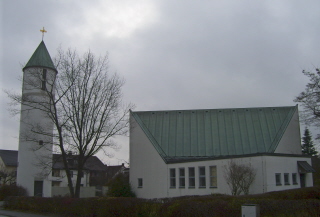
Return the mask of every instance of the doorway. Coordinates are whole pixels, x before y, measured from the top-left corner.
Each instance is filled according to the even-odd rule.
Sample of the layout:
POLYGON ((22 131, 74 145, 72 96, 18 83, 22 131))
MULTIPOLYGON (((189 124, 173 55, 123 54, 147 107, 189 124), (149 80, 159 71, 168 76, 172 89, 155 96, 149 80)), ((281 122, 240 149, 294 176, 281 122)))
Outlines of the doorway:
POLYGON ((306 185, 305 179, 305 175, 306 174, 302 173, 300 175, 300 184, 301 188, 304 188, 306 185))
POLYGON ((43 181, 34 181, 34 196, 41 197, 43 196, 43 181))

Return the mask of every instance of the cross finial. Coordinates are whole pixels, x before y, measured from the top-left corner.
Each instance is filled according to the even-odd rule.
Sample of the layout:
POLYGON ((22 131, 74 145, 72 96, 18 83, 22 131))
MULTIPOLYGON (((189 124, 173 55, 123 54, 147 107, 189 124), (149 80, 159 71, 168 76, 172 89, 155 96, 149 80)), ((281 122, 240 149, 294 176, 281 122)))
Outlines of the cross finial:
POLYGON ((43 41, 44 33, 48 32, 44 29, 44 26, 42 30, 41 28, 40 30, 42 33, 42 39, 43 41))

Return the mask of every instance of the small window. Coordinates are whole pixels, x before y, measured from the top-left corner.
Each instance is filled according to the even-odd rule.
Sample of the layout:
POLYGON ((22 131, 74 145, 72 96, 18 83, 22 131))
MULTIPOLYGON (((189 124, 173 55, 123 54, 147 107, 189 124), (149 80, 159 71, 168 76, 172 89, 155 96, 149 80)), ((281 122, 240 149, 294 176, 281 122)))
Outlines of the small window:
POLYGON ((205 188, 206 186, 206 180, 205 167, 199 167, 199 188, 205 188))
POLYGON ((138 188, 142 188, 143 186, 143 179, 142 178, 138 178, 138 188))
POLYGON ((52 170, 52 176, 55 177, 60 177, 60 170, 52 170))
POLYGON ((215 166, 210 166, 210 187, 215 188, 217 187, 217 167, 215 166))
POLYGON ((194 167, 190 167, 188 168, 189 176, 189 188, 195 188, 195 169, 194 167))
POLYGON ((42 146, 43 146, 44 143, 43 140, 39 140, 39 145, 42 146))
POLYGON ((175 168, 171 168, 170 171, 170 188, 176 188, 176 172, 175 168))
POLYGON ((185 188, 185 169, 183 168, 179 168, 179 188, 185 188))
POLYGON ((280 173, 276 173, 275 175, 276 181, 276 185, 282 185, 281 182, 281 174, 280 173))
POLYGON ((297 185, 298 184, 297 179, 297 175, 298 174, 294 173, 292 175, 292 181, 293 185, 297 185))
POLYGON ((290 185, 289 178, 289 173, 284 173, 284 184, 286 185, 290 185))
POLYGON ((41 88, 42 90, 46 90, 46 86, 47 76, 47 70, 45 69, 43 69, 42 74, 42 79, 41 88))

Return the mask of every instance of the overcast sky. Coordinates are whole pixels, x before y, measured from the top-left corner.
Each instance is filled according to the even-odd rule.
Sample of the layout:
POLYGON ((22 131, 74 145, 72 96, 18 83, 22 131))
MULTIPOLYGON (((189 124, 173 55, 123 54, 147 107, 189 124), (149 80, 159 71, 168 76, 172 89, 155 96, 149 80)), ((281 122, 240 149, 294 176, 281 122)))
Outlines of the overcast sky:
MULTIPOLYGON (((39 30, 43 27, 47 30, 44 40, 51 56, 55 56, 60 45, 63 49, 74 48, 80 53, 90 50, 97 55, 109 54, 110 70, 125 78, 126 83, 123 89, 124 101, 135 103, 137 111, 146 110, 203 109, 252 107, 287 106, 295 105, 293 100, 304 88, 308 80, 301 72, 303 69, 310 70, 320 66, 320 0, 270 0, 266 1, 248 0, 237 1, 231 0, 115 0, 67 0, 8 0, 0 2, 1 11, 0 24, 1 35, 0 54, 1 85, 0 122, 0 149, 18 150, 19 116, 12 117, 8 111, 8 98, 2 89, 21 92, 21 83, 18 79, 22 74, 22 68, 27 62, 41 41, 42 35, 39 30)), ((128 160, 129 138, 118 139, 122 148, 114 153, 114 159, 99 155, 104 162, 114 165, 128 160)))

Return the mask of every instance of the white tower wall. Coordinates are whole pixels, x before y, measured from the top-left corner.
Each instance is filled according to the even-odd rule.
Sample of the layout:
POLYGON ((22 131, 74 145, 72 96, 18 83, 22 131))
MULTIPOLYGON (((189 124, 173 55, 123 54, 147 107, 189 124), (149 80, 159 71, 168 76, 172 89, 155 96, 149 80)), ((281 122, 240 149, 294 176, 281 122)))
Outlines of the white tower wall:
POLYGON ((46 93, 46 91, 54 90, 54 80, 56 75, 56 71, 52 69, 43 67, 29 67, 24 69, 22 93, 23 101, 21 108, 20 124, 19 143, 18 161, 17 184, 26 188, 28 192, 29 196, 38 196, 51 197, 51 172, 53 137, 53 123, 45 110, 47 110, 50 103, 50 99, 46 93), (42 75, 45 71, 45 76, 42 75), (43 85, 45 85, 45 90, 43 85))

